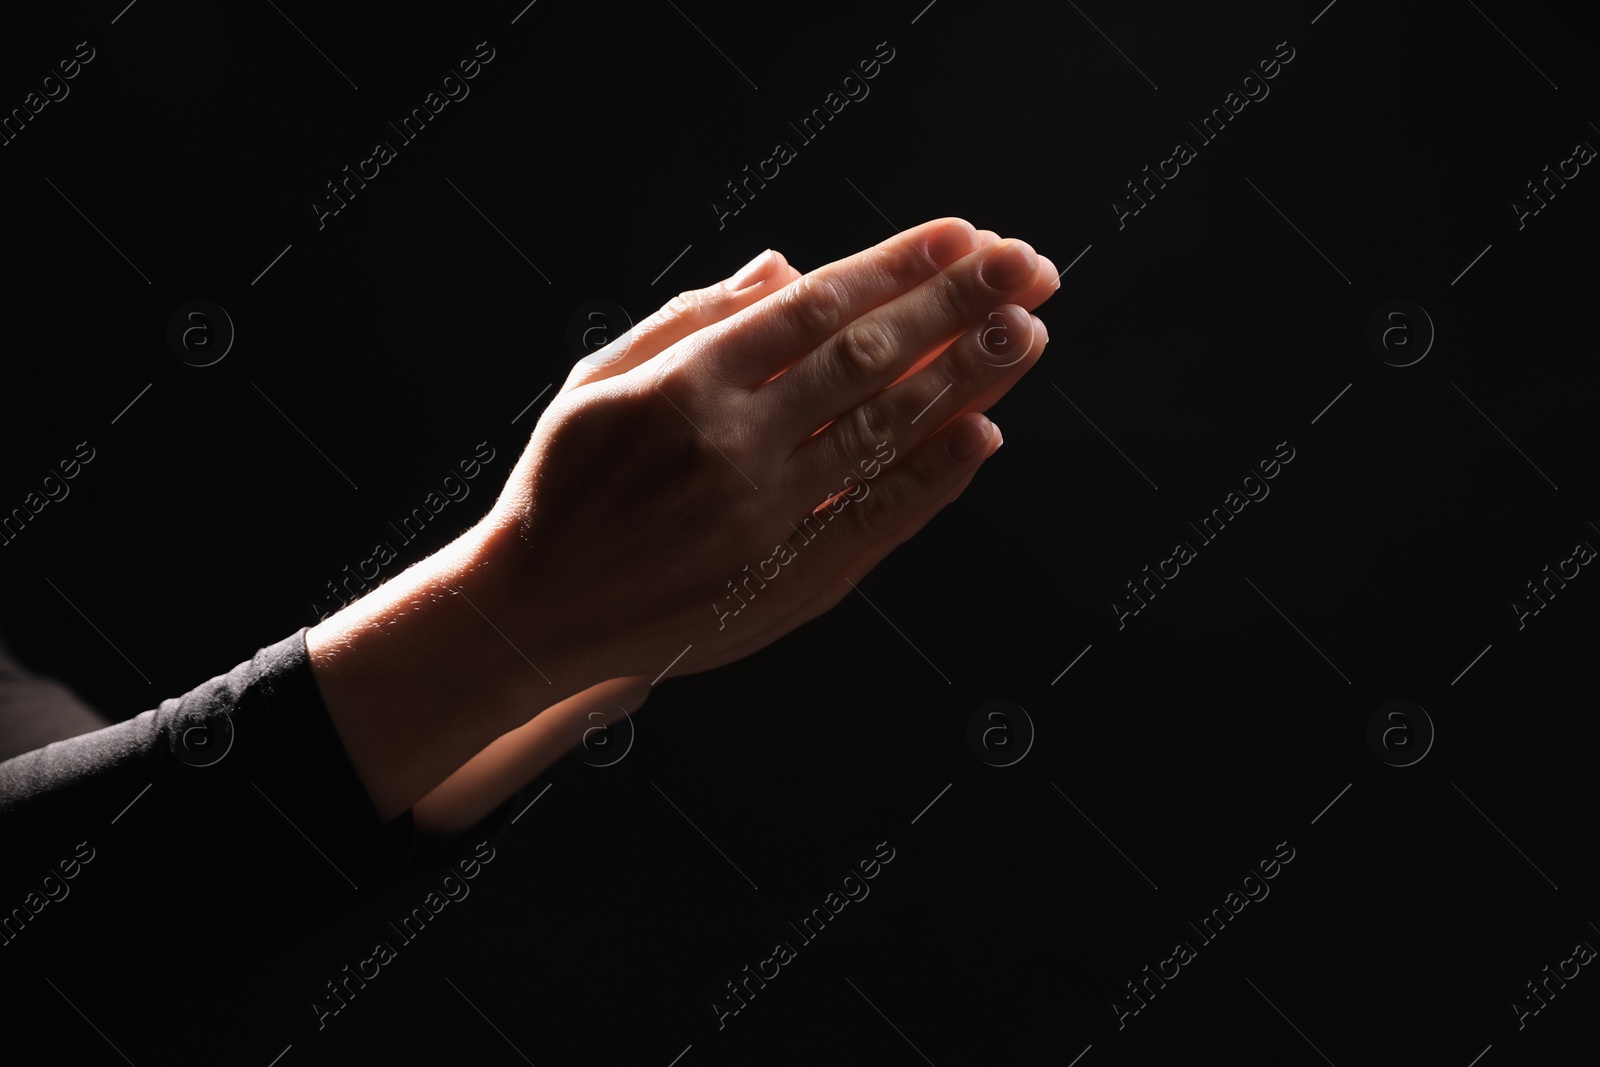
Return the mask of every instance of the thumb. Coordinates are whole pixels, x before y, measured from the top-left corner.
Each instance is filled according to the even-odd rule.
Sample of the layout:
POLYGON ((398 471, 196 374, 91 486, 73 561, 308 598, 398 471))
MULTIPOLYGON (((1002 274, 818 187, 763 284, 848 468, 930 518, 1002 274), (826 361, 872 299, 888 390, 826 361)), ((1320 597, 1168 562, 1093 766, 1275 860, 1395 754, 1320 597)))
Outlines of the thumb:
POLYGON ((732 276, 709 287, 682 292, 610 344, 583 358, 570 372, 562 391, 622 374, 648 361, 685 337, 725 319, 784 287, 800 275, 777 250, 769 249, 756 256, 732 276))

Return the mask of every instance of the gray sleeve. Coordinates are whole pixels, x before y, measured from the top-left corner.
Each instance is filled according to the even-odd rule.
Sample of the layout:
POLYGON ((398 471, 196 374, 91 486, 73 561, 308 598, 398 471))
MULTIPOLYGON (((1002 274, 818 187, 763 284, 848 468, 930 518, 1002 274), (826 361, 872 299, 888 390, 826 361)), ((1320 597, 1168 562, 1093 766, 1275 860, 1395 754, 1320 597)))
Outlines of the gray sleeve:
POLYGON ((417 847, 408 812, 386 826, 380 822, 330 720, 310 665, 302 629, 186 693, 131 719, 0 762, 0 960, 60 952, 73 944, 94 945, 101 959, 112 945, 118 958, 175 965, 208 947, 194 936, 197 922, 225 906, 232 929, 281 921, 287 912, 333 896, 349 899, 359 888, 405 871, 417 847))

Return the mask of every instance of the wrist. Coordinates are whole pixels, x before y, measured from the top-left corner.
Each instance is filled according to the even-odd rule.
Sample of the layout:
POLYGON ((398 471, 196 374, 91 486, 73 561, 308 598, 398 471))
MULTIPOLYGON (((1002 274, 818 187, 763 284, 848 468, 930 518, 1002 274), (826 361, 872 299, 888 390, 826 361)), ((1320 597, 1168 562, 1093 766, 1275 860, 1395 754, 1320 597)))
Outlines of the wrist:
POLYGON ((381 819, 386 821, 403 812, 496 738, 588 684, 570 669, 574 661, 545 638, 554 629, 538 620, 551 617, 532 605, 520 603, 496 534, 482 524, 308 631, 305 645, 331 719, 381 819))

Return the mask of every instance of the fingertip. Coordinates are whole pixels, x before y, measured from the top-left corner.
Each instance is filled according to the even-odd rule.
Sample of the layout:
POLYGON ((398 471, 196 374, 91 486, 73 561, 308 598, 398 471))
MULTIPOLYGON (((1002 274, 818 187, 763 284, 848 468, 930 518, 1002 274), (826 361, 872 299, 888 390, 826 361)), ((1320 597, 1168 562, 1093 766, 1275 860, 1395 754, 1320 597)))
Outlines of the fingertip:
POLYGON ((969 462, 983 451, 998 446, 991 443, 998 434, 998 427, 981 413, 973 413, 952 430, 947 446, 948 455, 959 462, 969 462))
POLYGON ((1053 293, 1060 288, 1061 282, 1060 272, 1051 259, 1041 254, 1037 256, 1040 266, 1040 278, 1050 280, 1050 293, 1053 293))
POLYGON ((976 248, 977 231, 968 221, 958 218, 942 219, 926 243, 927 256, 941 269, 961 259, 976 248))
POLYGON ((753 258, 723 284, 726 290, 737 291, 747 288, 768 277, 773 275, 782 259, 781 255, 772 249, 766 249, 753 258))

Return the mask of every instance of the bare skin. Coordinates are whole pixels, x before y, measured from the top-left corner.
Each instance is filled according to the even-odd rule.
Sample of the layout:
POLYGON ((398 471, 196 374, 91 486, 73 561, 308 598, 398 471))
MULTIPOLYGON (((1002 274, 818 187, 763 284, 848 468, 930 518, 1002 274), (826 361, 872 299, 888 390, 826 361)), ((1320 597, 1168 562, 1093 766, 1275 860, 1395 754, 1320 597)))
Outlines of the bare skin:
POLYGON ((1003 439, 982 414, 1040 359, 1048 334, 1032 312, 1060 286, 1055 266, 1026 245, 947 217, 924 224, 803 276, 774 253, 745 277, 680 296, 597 357, 578 364, 544 414, 492 510, 456 541, 307 632, 307 648, 330 714, 381 819, 410 810, 423 830, 447 834, 471 825, 578 742, 597 711, 612 721, 642 704, 655 681, 714 668, 763 647, 838 603, 879 561, 957 497, 1003 439), (762 568, 765 579, 750 585, 747 564, 762 568))

